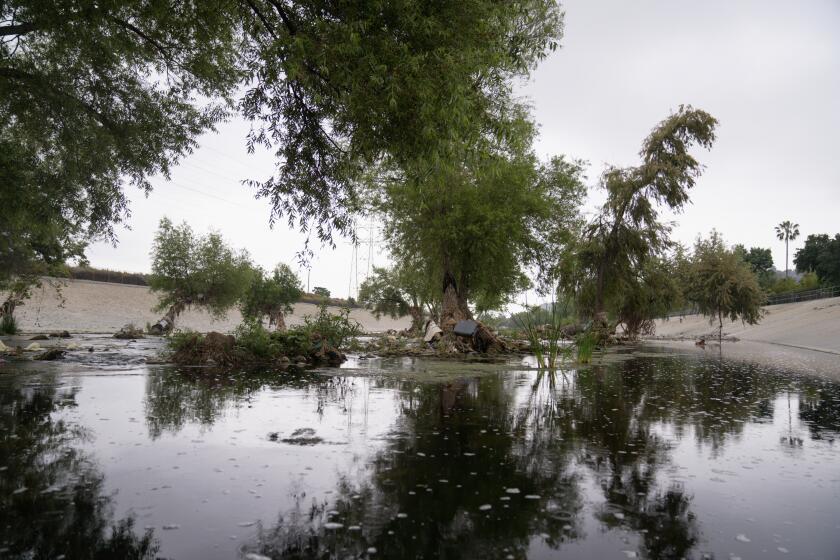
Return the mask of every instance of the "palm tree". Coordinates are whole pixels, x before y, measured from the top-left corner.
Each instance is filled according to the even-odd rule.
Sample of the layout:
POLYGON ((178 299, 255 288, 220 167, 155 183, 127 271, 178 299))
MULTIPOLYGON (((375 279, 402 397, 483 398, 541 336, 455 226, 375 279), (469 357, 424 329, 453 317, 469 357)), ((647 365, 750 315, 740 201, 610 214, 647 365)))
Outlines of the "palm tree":
POLYGON ((790 222, 789 220, 785 220, 774 228, 778 239, 784 241, 786 246, 786 257, 785 261, 786 265, 785 272, 785 278, 788 278, 788 247, 789 241, 794 240, 799 236, 800 232, 798 223, 795 224, 790 222))

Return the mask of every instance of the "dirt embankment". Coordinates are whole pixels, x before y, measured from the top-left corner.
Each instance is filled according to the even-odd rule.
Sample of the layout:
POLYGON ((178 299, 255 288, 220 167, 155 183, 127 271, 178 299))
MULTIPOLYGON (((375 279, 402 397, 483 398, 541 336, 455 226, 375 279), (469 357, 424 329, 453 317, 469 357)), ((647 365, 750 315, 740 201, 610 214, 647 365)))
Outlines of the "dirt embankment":
MULTIPOLYGON (((765 315, 758 325, 748 325, 738 322, 724 321, 723 331, 725 336, 732 336, 742 340, 777 344, 787 346, 840 354, 840 297, 827 299, 771 306, 765 308, 765 315)), ((673 338, 687 337, 692 338, 707 335, 711 337, 717 337, 717 322, 711 325, 708 318, 696 314, 656 321, 656 337, 673 338)))
MULTIPOLYGON (((46 281, 42 289, 35 290, 31 299, 17 309, 16 314, 20 328, 25 332, 46 332, 64 330, 80 333, 113 333, 129 322, 142 327, 157 320, 163 315, 152 310, 158 301, 157 296, 144 286, 77 280, 65 280, 61 289, 61 297, 46 281)), ((238 310, 232 309, 224 319, 215 320, 204 311, 190 309, 179 317, 177 326, 203 332, 212 331, 230 332, 242 321, 238 310)), ((393 329, 402 330, 410 325, 410 318, 393 320, 385 316, 378 320, 368 311, 361 309, 352 309, 350 316, 361 324, 364 331, 377 332, 393 329)), ((302 324, 304 316, 317 314, 317 304, 299 303, 294 306, 294 313, 286 318, 287 325, 302 324)))

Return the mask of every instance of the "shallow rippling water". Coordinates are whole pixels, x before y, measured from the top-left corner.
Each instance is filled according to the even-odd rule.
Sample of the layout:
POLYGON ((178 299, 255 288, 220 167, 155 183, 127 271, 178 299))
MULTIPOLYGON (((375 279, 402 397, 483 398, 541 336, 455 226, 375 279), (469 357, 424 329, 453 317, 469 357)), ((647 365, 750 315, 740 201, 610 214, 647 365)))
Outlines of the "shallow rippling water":
POLYGON ((121 346, 75 357, 64 363, 0 365, 0 558, 124 558, 155 547, 159 557, 187 559, 268 558, 817 558, 840 559, 840 383, 836 380, 714 355, 652 349, 553 374, 535 371, 525 360, 498 364, 457 364, 405 359, 353 361, 340 370, 281 374, 214 374, 138 364, 137 358, 155 350, 153 343, 128 351, 121 346))

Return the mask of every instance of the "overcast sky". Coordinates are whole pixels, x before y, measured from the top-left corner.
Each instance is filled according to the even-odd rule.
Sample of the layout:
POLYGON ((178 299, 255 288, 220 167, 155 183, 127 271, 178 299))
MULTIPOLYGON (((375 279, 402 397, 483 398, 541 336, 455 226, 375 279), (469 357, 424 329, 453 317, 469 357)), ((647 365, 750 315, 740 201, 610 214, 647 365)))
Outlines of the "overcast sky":
MULTIPOLYGON (((776 240, 772 226, 786 219, 799 223, 802 237, 791 244, 791 257, 809 233, 840 233, 840 0, 794 2, 709 0, 702 2, 677 1, 573 0, 564 3, 566 22, 562 48, 551 55, 519 90, 529 99, 541 134, 536 148, 541 156, 564 154, 590 161, 589 183, 594 187, 605 164, 634 165, 641 142, 654 125, 683 103, 707 110, 720 121, 717 140, 711 152, 695 152, 707 168, 691 195, 692 204, 678 217, 674 237, 686 244, 715 227, 730 244, 771 247, 777 268, 784 269, 784 244, 776 240)), ((219 230, 233 246, 247 248, 256 262, 269 269, 280 260, 296 266, 295 257, 305 237, 281 224, 268 228, 269 202, 254 199, 252 191, 239 183, 244 178, 262 179, 272 174, 273 158, 267 153, 248 155, 244 147, 248 123, 234 120, 200 139, 201 148, 174 170, 171 181, 155 180, 155 191, 147 198, 132 191, 130 230, 119 231, 120 245, 94 244, 88 252, 92 266, 147 273, 150 267, 149 251, 158 220, 165 215, 176 221, 186 220, 199 232, 219 230)), ((356 262, 361 282, 368 268, 369 245, 365 243, 354 257, 352 245, 339 239, 337 249, 320 249, 311 265, 311 287, 324 286, 339 297, 356 288, 356 262)), ((373 264, 387 264, 381 245, 373 244, 373 264)), ((593 191, 590 207, 603 198, 593 191)))

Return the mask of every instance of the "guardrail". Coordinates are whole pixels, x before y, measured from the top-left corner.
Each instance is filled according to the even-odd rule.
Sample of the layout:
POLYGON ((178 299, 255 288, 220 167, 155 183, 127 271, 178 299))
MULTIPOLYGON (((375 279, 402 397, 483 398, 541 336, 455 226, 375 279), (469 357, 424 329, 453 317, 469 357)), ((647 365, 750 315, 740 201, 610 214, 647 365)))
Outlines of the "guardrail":
POLYGON ((836 297, 840 296, 840 286, 835 286, 798 292, 791 292, 773 295, 769 296, 765 305, 775 305, 787 303, 791 303, 836 297))

